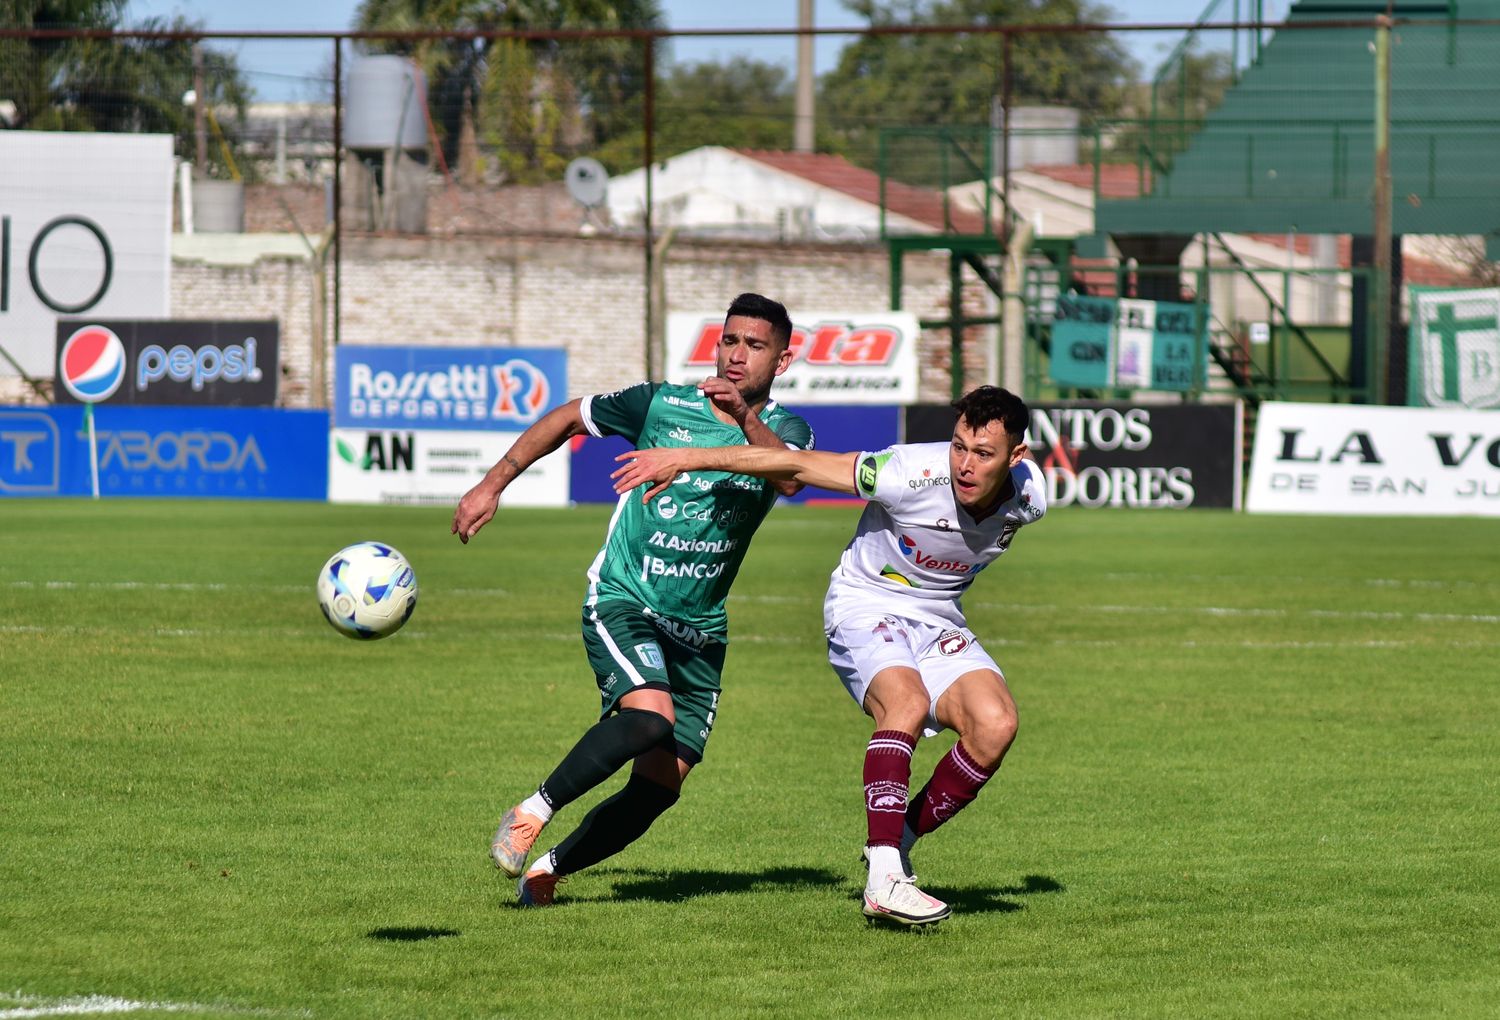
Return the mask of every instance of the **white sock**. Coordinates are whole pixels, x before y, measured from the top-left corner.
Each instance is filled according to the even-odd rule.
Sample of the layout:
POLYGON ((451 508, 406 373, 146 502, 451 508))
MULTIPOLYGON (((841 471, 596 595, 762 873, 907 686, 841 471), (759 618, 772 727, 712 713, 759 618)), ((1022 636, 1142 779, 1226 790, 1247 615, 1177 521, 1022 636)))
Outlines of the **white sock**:
POLYGON ((538 791, 522 801, 519 806, 521 810, 538 818, 544 823, 550 822, 553 814, 553 809, 545 800, 538 791))
POLYGON ((899 876, 904 875, 898 848, 889 846, 867 846, 866 851, 869 864, 869 873, 867 881, 867 889, 874 890, 888 884, 891 880, 890 876, 899 876))
POLYGON ((555 872, 555 863, 553 859, 553 851, 549 850, 536 858, 526 869, 527 873, 540 871, 550 874, 555 872))

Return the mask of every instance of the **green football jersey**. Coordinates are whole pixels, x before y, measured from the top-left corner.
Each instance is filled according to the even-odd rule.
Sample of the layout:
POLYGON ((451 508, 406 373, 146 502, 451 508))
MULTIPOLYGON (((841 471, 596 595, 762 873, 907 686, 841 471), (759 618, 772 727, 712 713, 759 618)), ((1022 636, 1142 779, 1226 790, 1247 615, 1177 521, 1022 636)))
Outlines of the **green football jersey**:
MULTIPOLYGON (((641 502, 642 487, 621 496, 604 543, 589 570, 589 602, 625 597, 704 634, 721 638, 727 633, 724 603, 754 533, 778 496, 770 482, 749 476, 713 471, 694 472, 681 476, 644 506, 641 502)), ((695 446, 704 447, 746 445, 743 430, 716 417, 709 400, 692 385, 644 383, 610 394, 584 398, 581 404, 583 422, 592 436, 619 435, 639 448, 695 446)), ((790 447, 810 449, 814 439, 806 421, 769 401, 759 419, 790 447)))

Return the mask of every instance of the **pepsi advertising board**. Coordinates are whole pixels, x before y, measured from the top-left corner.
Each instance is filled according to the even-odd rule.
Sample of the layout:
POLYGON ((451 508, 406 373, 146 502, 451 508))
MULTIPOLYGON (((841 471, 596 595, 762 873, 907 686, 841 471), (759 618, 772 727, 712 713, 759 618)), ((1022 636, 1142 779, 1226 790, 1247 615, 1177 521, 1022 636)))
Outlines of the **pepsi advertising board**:
POLYGON ((279 373, 279 324, 275 321, 156 320, 115 320, 59 319, 56 328, 56 382, 53 401, 60 404, 75 403, 157 405, 273 406, 277 398, 279 373))
MULTIPOLYGON (((325 500, 328 482, 327 459, 328 416, 326 412, 252 408, 194 409, 109 406, 94 412, 101 496, 260 498, 325 500)), ((82 405, 42 407, 0 407, 0 496, 86 496, 91 494, 89 438, 82 405)))
POLYGON ((336 355, 335 425, 341 428, 376 430, 430 429, 464 431, 489 430, 520 432, 567 399, 566 352, 562 349, 420 346, 339 346, 336 355))

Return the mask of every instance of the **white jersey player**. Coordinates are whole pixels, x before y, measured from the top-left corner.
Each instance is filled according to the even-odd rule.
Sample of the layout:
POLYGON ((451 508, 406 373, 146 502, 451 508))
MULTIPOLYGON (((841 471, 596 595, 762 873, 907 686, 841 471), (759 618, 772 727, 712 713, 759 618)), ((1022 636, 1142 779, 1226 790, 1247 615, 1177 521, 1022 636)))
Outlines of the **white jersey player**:
POLYGON ((860 496, 869 502, 834 572, 824 605, 830 662, 849 692, 876 723, 864 760, 868 875, 863 907, 865 915, 911 925, 931 924, 949 916, 949 906, 917 889, 908 859, 911 846, 971 802, 999 766, 1017 731, 1016 707, 1000 671, 967 626, 959 600, 977 574, 1008 549, 1017 531, 1046 513, 1041 471, 1028 459, 1024 438, 1029 416, 1025 403, 1004 389, 981 386, 955 403, 958 416, 951 442, 896 446, 877 452, 834 453, 753 447, 637 450, 620 456, 627 464, 614 473, 618 492, 652 481, 643 498, 649 499, 684 470, 725 470, 777 480, 791 480, 860 496), (920 734, 933 735, 946 727, 957 731, 960 739, 938 763, 930 780, 915 796, 908 796, 911 756, 920 734))

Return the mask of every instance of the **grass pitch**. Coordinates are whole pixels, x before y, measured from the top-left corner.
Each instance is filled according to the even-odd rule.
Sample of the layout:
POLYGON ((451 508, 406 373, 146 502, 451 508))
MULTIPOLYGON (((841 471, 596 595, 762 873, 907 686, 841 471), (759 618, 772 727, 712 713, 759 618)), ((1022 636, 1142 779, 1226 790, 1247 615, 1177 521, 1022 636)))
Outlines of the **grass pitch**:
MULTIPOLYGON (((537 783, 595 715, 598 700, 577 637, 584 570, 602 538, 608 508, 504 512, 466 549, 449 535, 447 511, 216 502, 2 501, 0 525, 0 1018, 110 1010, 200 1016, 423 1017, 830 1016, 1184 1017, 1495 1016, 1500 985, 1500 521, 1264 518, 1216 513, 1058 511, 1026 531, 965 600, 971 623, 1006 671, 1021 708, 1021 735, 1003 769, 974 806, 916 850, 924 887, 954 904, 954 917, 926 935, 868 927, 860 915, 861 759, 869 728, 825 665, 820 606, 825 579, 855 520, 852 509, 777 508, 757 538, 730 602, 732 641, 720 722, 681 802, 635 847, 562 885, 556 908, 522 912, 484 852, 498 812, 537 783), (366 645, 340 638, 320 619, 311 592, 316 569, 335 548, 364 537, 393 542, 413 560, 423 592, 415 617, 397 637, 366 645)), ((920 784, 951 738, 922 742, 913 774, 920 784)), ((568 808, 542 842, 565 833, 593 799, 568 808)))

